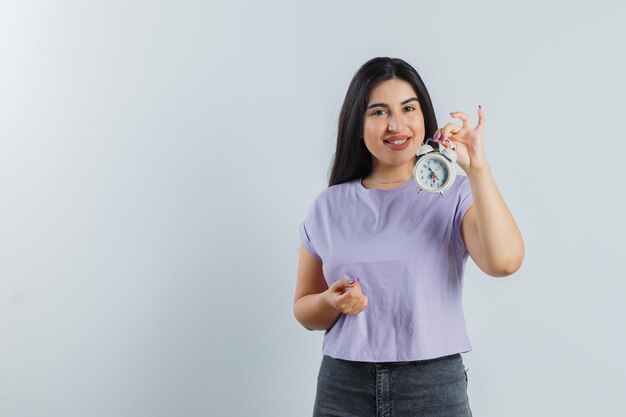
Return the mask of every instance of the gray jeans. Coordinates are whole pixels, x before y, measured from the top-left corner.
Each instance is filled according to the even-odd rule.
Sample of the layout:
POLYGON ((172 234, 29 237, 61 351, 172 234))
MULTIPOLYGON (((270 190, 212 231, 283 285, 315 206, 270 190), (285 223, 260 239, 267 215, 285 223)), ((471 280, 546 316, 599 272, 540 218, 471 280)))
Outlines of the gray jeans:
POLYGON ((422 361, 398 362, 361 362, 338 359, 323 355, 317 381, 317 389, 314 406, 313 417, 446 417, 472 417, 467 394, 467 373, 460 353, 422 361))

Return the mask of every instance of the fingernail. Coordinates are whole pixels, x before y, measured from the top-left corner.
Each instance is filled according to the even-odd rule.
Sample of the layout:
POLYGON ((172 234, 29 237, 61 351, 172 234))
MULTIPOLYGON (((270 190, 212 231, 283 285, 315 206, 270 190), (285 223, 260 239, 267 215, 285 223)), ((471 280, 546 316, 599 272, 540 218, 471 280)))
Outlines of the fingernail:
POLYGON ((356 281, 360 283, 360 281, 359 277, 356 277, 356 281))
POLYGON ((348 281, 348 284, 351 285, 355 283, 357 281, 354 279, 352 279, 348 281))
POLYGON ((440 137, 440 133, 438 132, 437 132, 434 137, 434 139, 438 139, 440 137))
POLYGON ((450 115, 452 116, 457 112, 451 112, 450 115))
POLYGON ((480 108, 482 109, 482 106, 480 104, 479 107, 480 108))

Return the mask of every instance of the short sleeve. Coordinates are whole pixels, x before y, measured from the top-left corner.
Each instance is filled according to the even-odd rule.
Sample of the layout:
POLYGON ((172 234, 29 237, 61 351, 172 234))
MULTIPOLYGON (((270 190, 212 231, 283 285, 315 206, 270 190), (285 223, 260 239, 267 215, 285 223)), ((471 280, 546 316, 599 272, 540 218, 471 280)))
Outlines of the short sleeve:
POLYGON ((315 211, 315 201, 309 208, 308 212, 305 219, 299 225, 299 233, 301 241, 306 248, 312 255, 312 256, 321 261, 322 260, 320 256, 315 248, 315 242, 317 238, 316 226, 315 211))
POLYGON ((457 204, 455 209, 454 224, 454 237, 457 243, 458 248, 465 254, 467 253, 467 249, 464 243, 461 233, 462 220, 466 212, 473 203, 473 197, 471 191, 470 183, 466 176, 458 176, 457 179, 461 181, 460 183, 457 204))

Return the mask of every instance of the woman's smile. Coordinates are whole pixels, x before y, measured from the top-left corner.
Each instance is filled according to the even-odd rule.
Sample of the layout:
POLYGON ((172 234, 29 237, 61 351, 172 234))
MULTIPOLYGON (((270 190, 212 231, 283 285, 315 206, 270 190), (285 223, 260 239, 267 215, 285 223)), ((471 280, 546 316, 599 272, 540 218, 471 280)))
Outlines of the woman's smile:
POLYGON ((387 147, 394 151, 401 151, 406 149, 410 146, 412 139, 413 138, 409 138, 402 141, 403 140, 393 141, 396 142, 396 143, 385 141, 384 142, 387 147))

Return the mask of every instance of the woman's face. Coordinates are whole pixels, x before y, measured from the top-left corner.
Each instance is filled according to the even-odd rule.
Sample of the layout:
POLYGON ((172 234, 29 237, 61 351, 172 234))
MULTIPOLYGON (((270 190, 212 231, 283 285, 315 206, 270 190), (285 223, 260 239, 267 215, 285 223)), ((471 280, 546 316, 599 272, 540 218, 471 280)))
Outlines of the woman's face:
POLYGON ((401 79, 391 79, 382 82, 371 91, 364 118, 363 139, 367 148, 373 156, 373 167, 384 166, 399 166, 411 163, 425 135, 424 118, 419 104, 417 94, 409 83, 401 79), (385 142, 394 136, 409 137, 408 145, 391 145, 385 142))

